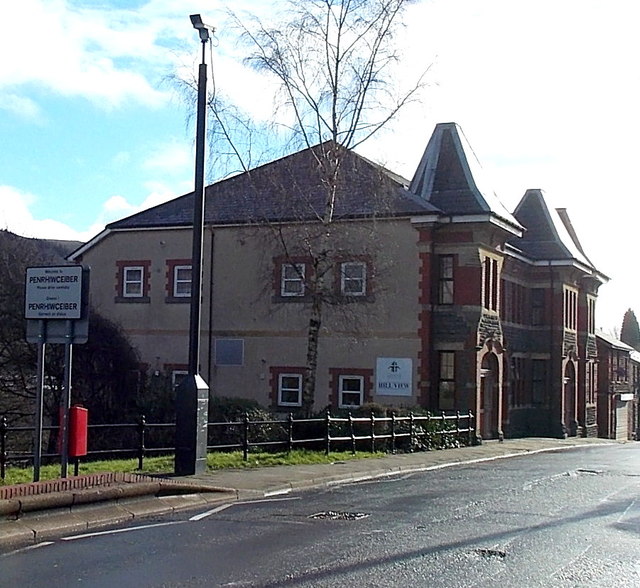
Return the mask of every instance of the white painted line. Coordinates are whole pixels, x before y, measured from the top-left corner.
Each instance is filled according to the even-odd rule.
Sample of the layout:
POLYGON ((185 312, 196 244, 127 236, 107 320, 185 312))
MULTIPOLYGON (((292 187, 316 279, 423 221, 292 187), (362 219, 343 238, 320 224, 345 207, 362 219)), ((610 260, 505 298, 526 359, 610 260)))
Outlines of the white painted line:
POLYGON ((71 541, 86 538, 108 535, 116 534, 147 529, 158 527, 169 526, 184 523, 188 521, 169 521, 169 522, 150 524, 133 527, 88 533, 61 538, 62 541, 71 541))
POLYGON ((269 498, 252 500, 242 501, 237 502, 236 504, 247 504, 264 503, 279 502, 297 500, 301 500, 301 497, 297 496, 292 497, 278 498, 269 498))
POLYGON ((267 503, 296 500, 300 500, 302 497, 288 497, 284 498, 270 498, 233 502, 224 504, 205 512, 193 516, 188 519, 190 522, 199 521, 212 515, 225 510, 233 506, 242 505, 262 503, 267 503))
POLYGON ((290 494, 294 490, 291 488, 282 488, 279 490, 271 490, 271 492, 265 492, 264 495, 267 499, 270 496, 281 496, 284 494, 290 494))
MULTIPOLYGON (((461 461, 447 462, 440 464, 429 466, 420 466, 401 468, 396 470, 367 474, 354 478, 338 480, 333 480, 325 483, 324 486, 330 487, 335 486, 346 485, 389 478, 402 474, 407 476, 412 474, 438 470, 460 466, 479 464, 505 459, 528 456, 531 455, 585 447, 586 445, 577 444, 560 447, 553 447, 531 450, 513 452, 501 455, 477 458, 461 461)), ((602 443, 597 446, 612 445, 609 443, 602 443)))
POLYGON ((273 491, 263 493, 265 497, 284 495, 288 494, 292 492, 292 488, 285 488, 283 489, 275 490, 273 491))
POLYGON ((210 510, 193 516, 188 519, 191 522, 195 521, 199 521, 212 515, 227 509, 236 503, 227 503, 210 510))
POLYGON ((54 544, 54 542, 52 541, 43 541, 43 542, 27 547, 26 550, 31 550, 36 549, 54 544))
POLYGON ((640 512, 640 502, 637 500, 632 500, 632 501, 622 514, 617 521, 618 524, 625 524, 635 526, 639 524, 632 522, 639 518, 640 512))
POLYGON ((4 553, 0 553, 0 559, 7 558, 14 555, 29 551, 54 544, 54 541, 44 541, 39 543, 20 548, 9 552, 4 553))

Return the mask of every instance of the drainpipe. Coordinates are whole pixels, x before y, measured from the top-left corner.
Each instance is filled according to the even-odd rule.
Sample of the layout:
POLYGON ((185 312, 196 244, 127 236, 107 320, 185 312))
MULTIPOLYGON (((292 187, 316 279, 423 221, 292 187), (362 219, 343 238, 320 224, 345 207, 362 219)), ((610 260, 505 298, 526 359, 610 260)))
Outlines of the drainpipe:
MULTIPOLYGON (((549 421, 550 431, 553 435, 553 428, 554 416, 553 412, 554 406, 553 393, 555 378, 554 379, 555 365, 554 342, 555 315, 555 284, 553 270, 550 259, 548 265, 550 284, 551 298, 549 324, 549 370, 547 370, 547 390, 551 392, 548 399, 549 421)), ((561 389, 560 408, 562 408, 562 395, 565 391, 561 389)), ((559 412, 562 414, 562 410, 559 412)))
POLYGON ((209 260, 209 306, 208 329, 208 350, 207 373, 207 382, 209 382, 209 393, 212 394, 212 387, 211 385, 213 373, 213 367, 214 359, 212 354, 213 346, 213 336, 212 332, 213 326, 213 297, 214 275, 214 231, 211 227, 209 231, 210 237, 209 260))

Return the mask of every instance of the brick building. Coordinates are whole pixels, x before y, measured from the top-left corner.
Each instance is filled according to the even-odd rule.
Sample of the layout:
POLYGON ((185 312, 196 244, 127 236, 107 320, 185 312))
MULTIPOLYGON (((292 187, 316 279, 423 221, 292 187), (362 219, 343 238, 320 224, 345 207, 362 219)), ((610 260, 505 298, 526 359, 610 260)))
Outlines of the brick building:
MULTIPOLYGON (((437 124, 411 182, 331 142, 308 149, 206 187, 201 372, 214 395, 251 397, 279 412, 301 408, 306 346, 306 330, 315 265, 306 247, 325 227, 317 222, 326 194, 318 169, 318 152, 329 148, 340 160, 334 219, 331 225, 332 261, 324 278, 333 288, 324 312, 320 339, 314 409, 330 406, 349 408, 371 402, 395 406, 422 406, 434 410, 473 410, 478 416, 479 432, 484 439, 508 435, 596 435, 597 358, 594 317, 598 286, 607 280, 586 257, 565 210, 550 209, 541 190, 528 190, 513 213, 508 211, 483 179, 480 166, 457 124, 437 124)), ((187 361, 191 234, 193 194, 189 194, 116 222, 72 254, 69 259, 92 267, 92 304, 98 311, 120 323, 139 352, 149 374, 181 375, 187 361)))
POLYGON ((638 426, 638 399, 640 379, 640 354, 631 347, 610 334, 597 332, 597 341, 599 364, 598 417, 598 436, 603 438, 624 440, 637 439, 636 435, 638 426))

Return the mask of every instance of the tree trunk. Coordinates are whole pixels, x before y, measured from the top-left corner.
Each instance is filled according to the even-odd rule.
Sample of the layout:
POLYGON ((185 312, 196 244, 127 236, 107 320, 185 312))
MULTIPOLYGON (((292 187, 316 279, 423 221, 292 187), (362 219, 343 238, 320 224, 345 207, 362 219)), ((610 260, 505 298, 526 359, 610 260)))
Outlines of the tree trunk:
POLYGON ((319 336, 322 319, 322 306, 321 295, 315 293, 312 300, 312 306, 308 326, 307 350, 306 361, 306 369, 303 384, 303 391, 302 406, 304 414, 308 419, 312 415, 315 398, 319 336))

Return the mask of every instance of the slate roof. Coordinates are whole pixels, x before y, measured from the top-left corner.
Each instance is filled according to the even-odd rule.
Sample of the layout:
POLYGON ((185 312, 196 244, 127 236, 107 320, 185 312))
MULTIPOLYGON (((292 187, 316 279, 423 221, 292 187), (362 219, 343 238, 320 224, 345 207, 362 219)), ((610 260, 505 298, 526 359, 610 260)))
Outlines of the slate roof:
POLYGON ((605 332, 601 330, 596 330, 596 337, 602 340, 609 346, 614 349, 620 350, 629 352, 631 354, 635 352, 634 348, 628 345, 617 338, 613 335, 609 333, 605 332))
MULTIPOLYGON (((487 182, 479 162, 461 130, 455 123, 441 123, 436 126, 411 182, 375 163, 331 141, 300 151, 249 171, 206 186, 204 223, 209 226, 242 225, 267 222, 316 221, 323 215, 327 193, 320 167, 328 158, 319 155, 333 152, 339 154, 340 167, 336 183, 337 189, 334 220, 379 217, 426 217, 435 222, 443 217, 457 217, 453 222, 465 222, 480 217, 496 222, 511 234, 506 245, 514 252, 535 261, 559 261, 581 264, 604 282, 609 279, 597 271, 584 252, 565 209, 549 209, 541 190, 528 190, 513 214, 505 208, 487 182)), ((192 226, 194 193, 190 193, 107 225, 104 231, 68 256, 72 260, 80 256, 113 230, 192 226)))
POLYGON ((569 218, 566 209, 555 209, 548 206, 543 191, 539 189, 528 189, 513 213, 520 223, 526 227, 526 232, 522 237, 509 243, 534 260, 575 260, 592 269, 596 269, 585 254, 569 218))
POLYGON ((511 226, 515 234, 520 234, 522 227, 519 223, 500 201, 494 190, 489 185, 481 166, 460 127, 454 123, 439 123, 435 128, 412 180, 410 186, 410 190, 425 201, 430 203, 442 210, 446 215, 467 215, 488 214, 496 216, 511 226))
MULTIPOLYGON (((249 171, 215 183, 206 187, 204 223, 208 225, 227 225, 266 222, 281 222, 317 219, 322 216, 325 207, 326 191, 319 169, 319 159, 313 155, 324 148, 341 150, 335 213, 335 219, 381 216, 397 216, 441 213, 436 207, 416 197, 407 190, 409 181, 334 143, 328 142, 293 154, 249 171)), ((107 229, 145 228, 169 226, 190 226, 193 221, 193 192, 108 225, 107 229)))

